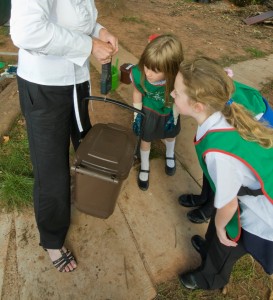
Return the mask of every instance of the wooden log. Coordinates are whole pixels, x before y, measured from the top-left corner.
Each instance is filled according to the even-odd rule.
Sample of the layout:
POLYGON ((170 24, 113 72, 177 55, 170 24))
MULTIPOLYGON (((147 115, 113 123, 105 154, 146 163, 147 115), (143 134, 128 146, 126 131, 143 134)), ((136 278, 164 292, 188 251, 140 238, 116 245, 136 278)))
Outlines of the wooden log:
POLYGON ((267 19, 273 17, 273 10, 266 12, 259 15, 253 17, 247 18, 244 20, 243 21, 248 25, 256 24, 257 23, 262 22, 267 19))

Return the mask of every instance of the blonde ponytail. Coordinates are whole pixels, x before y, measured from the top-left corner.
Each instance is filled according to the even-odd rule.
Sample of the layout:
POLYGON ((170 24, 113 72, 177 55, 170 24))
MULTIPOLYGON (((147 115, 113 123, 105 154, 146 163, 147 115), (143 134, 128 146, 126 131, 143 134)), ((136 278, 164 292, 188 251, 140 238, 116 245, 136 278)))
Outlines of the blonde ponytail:
POLYGON ((255 120, 254 116, 243 106, 234 102, 230 105, 226 105, 222 111, 223 114, 230 125, 237 129, 237 130, 243 139, 259 143, 262 147, 269 148, 273 147, 273 129, 269 128, 267 122, 262 122, 255 120))
POLYGON ((186 87, 186 92, 190 100, 205 104, 208 114, 211 114, 217 111, 222 112, 229 124, 238 130, 239 134, 246 140, 256 142, 266 148, 273 147, 273 129, 268 127, 268 124, 257 121, 252 114, 241 105, 237 103, 233 102, 229 105, 229 100, 234 91, 234 84, 231 78, 227 74, 222 67, 217 64, 214 60, 206 57, 200 57, 188 62, 181 63, 179 70, 183 77, 183 82, 186 87))

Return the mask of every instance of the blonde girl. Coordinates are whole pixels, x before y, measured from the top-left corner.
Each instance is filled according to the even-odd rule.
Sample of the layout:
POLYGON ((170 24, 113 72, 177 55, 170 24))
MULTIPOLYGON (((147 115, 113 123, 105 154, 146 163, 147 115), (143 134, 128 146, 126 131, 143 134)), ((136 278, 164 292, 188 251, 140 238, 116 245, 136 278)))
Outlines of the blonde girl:
POLYGON ((131 73, 132 81, 134 85, 133 96, 133 106, 145 112, 145 122, 142 122, 140 115, 134 114, 134 121, 133 128, 136 134, 141 136, 140 153, 141 165, 138 177, 138 185, 140 189, 147 190, 149 186, 149 160, 151 141, 158 139, 163 139, 166 146, 166 160, 165 171, 167 175, 171 176, 175 174, 176 169, 174 151, 176 135, 180 132, 180 124, 176 110, 173 104, 173 99, 170 95, 174 85, 175 77, 179 69, 179 65, 183 60, 183 52, 181 43, 176 36, 170 34, 166 34, 157 37, 150 42, 146 47, 140 59, 139 64, 133 67, 131 73))
POLYGON ((273 131, 264 124, 253 119, 252 115, 241 105, 235 102, 230 98, 234 91, 234 83, 220 66, 206 58, 197 58, 192 61, 181 64, 180 69, 175 81, 175 88, 172 94, 180 114, 191 116, 197 121, 198 125, 195 141, 195 145, 199 162, 215 193, 214 205, 216 209, 216 214, 211 220, 207 234, 206 248, 207 252, 201 267, 191 272, 179 275, 180 282, 188 288, 217 289, 227 284, 234 264, 244 253, 250 253, 263 267, 268 274, 273 273, 273 181, 273 131))

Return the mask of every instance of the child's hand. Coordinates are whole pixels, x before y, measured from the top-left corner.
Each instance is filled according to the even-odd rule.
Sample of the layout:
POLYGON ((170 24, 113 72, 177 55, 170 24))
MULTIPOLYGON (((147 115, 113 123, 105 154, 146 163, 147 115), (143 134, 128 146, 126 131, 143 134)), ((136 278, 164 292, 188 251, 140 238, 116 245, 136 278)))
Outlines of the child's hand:
POLYGON ((143 119, 142 115, 138 113, 133 123, 133 124, 132 128, 134 132, 137 136, 140 136, 141 132, 142 119, 143 119))
POLYGON ((227 236, 225 228, 217 228, 216 226, 216 230, 219 241, 226 246, 231 247, 236 247, 237 245, 237 243, 229 239, 227 236))
POLYGON ((169 117, 169 118, 165 125, 165 129, 166 131, 170 131, 174 129, 175 126, 173 113, 171 110, 169 117))

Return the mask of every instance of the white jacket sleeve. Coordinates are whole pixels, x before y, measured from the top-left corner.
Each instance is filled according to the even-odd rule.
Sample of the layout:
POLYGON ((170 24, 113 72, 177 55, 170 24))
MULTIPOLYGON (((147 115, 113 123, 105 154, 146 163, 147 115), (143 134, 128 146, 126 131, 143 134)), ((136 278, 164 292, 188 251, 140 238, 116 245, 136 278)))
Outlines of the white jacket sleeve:
MULTIPOLYGON (((10 25, 11 38, 17 47, 39 54, 60 56, 82 66, 91 53, 92 49, 92 39, 88 34, 80 32, 79 30, 73 30, 57 25, 56 22, 51 21, 51 15, 55 0, 12 0, 12 7, 10 25)), ((90 32, 90 34, 97 36, 102 26, 97 23, 94 17, 91 21, 95 24, 90 32)))

